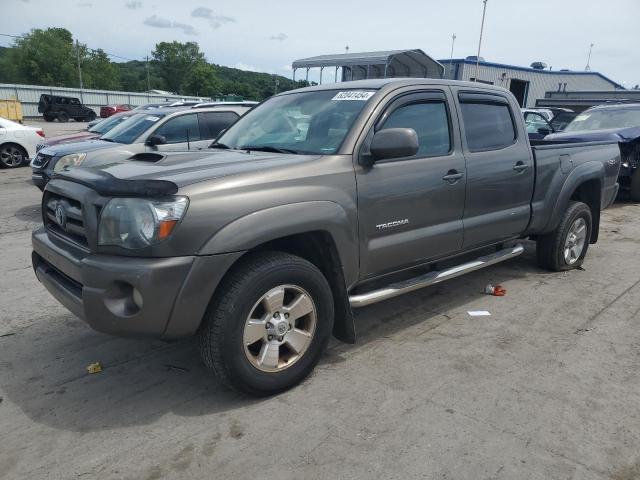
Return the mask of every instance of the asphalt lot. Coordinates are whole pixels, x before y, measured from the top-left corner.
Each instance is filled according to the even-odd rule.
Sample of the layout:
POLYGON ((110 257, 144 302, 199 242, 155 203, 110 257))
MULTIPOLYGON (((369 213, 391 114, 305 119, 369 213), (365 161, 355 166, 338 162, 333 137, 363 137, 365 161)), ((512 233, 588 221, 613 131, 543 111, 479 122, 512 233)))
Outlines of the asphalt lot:
MULTIPOLYGON (((167 342, 113 338, 93 331, 58 304, 36 281, 30 263, 30 231, 39 224, 39 191, 29 183, 29 169, 0 170, 0 269, 4 277, 0 306, 0 479, 188 479, 193 478, 278 479, 581 479, 640 479, 640 294, 640 204, 619 203, 604 213, 600 242, 590 248, 584 270, 551 274, 535 267, 533 243, 518 259, 361 310, 356 321, 360 339, 356 345, 333 344, 314 374, 296 389, 272 398, 255 400, 224 390, 205 370, 191 341, 167 342), (491 297, 480 293, 488 282, 502 284, 508 290, 505 297, 491 297), (100 374, 88 375, 85 366, 98 360, 105 368, 100 374), (489 310, 490 317, 470 317, 468 310, 489 310)), ((53 130, 79 128, 83 124, 44 124, 50 137, 53 130)))

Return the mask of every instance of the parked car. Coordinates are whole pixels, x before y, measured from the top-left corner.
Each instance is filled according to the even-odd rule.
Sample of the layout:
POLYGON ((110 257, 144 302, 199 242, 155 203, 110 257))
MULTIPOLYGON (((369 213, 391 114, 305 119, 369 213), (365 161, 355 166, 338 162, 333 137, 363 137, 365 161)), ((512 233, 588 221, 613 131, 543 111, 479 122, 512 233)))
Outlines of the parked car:
POLYGON ((549 129, 553 133, 562 131, 566 126, 577 114, 577 113, 570 109, 558 107, 546 107, 544 108, 523 108, 522 110, 526 122, 530 115, 533 117, 530 122, 540 123, 540 120, 535 117, 537 116, 541 116, 548 122, 548 126, 544 127, 549 129))
POLYGON ((118 104, 114 105, 101 106, 100 110, 100 118, 107 118, 117 113, 124 112, 131 110, 135 108, 130 105, 126 104, 118 104))
POLYGON ((156 109, 143 112, 131 110, 131 116, 99 138, 83 142, 69 143, 41 149, 31 163, 33 183, 42 190, 53 174, 64 168, 70 168, 81 165, 94 166, 110 161, 113 152, 120 152, 127 156, 145 152, 162 152, 186 150, 197 150, 207 148, 218 135, 247 111, 250 106, 217 106, 205 108, 179 107, 156 109))
POLYGON ((566 127, 563 132, 545 137, 550 140, 566 142, 576 142, 619 141, 623 143, 622 150, 623 156, 619 179, 622 189, 629 192, 631 199, 640 202, 640 103, 620 103, 618 104, 605 104, 589 108, 574 118, 566 127))
POLYGON ((85 131, 75 132, 70 134, 57 136, 48 138, 45 142, 41 143, 36 146, 36 153, 40 151, 41 149, 65 143, 70 143, 84 141, 98 138, 106 133, 133 115, 131 112, 123 112, 111 116, 107 119, 103 119, 98 123, 85 131))
POLYGON ((22 166, 31 158, 36 154, 36 146, 45 136, 44 131, 40 128, 28 127, 7 119, 0 117, 0 167, 5 168, 16 168, 22 166))
POLYGON ((529 140, 539 140, 544 138, 545 136, 555 132, 546 116, 540 112, 527 109, 522 109, 529 140))
POLYGON ((72 97, 61 96, 42 94, 38 104, 38 112, 42 114, 45 121, 50 122, 56 119, 61 122, 67 122, 70 118, 79 121, 92 121, 96 119, 96 114, 92 109, 82 104, 78 98, 72 97))
POLYGON ((44 226, 33 233, 33 263, 38 280, 66 307, 97 330, 111 334, 175 338, 197 335, 204 362, 225 382, 250 394, 265 395, 286 389, 301 381, 316 365, 332 334, 346 342, 356 341, 352 311, 514 257, 524 251, 517 239, 528 237, 538 241, 538 264, 552 270, 568 270, 581 266, 590 243, 597 242, 601 209, 615 199, 620 156, 618 143, 530 145, 515 96, 505 89, 474 83, 418 78, 369 80, 318 86, 278 94, 256 107, 230 127, 208 151, 144 155, 99 168, 62 170, 47 186, 42 201, 44 226))

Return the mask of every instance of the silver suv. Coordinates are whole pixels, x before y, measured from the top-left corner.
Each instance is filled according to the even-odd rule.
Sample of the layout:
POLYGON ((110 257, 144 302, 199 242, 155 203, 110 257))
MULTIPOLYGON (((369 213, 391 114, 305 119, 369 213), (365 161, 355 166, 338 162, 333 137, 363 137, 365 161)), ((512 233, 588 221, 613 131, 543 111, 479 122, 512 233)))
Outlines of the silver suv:
POLYGON ((136 113, 98 139, 53 146, 41 149, 31 163, 33 183, 42 190, 54 174, 63 170, 80 166, 93 166, 104 163, 108 159, 117 158, 117 152, 127 157, 140 153, 197 150, 206 149, 218 135, 254 106, 254 102, 239 102, 231 104, 213 104, 157 109, 136 113))

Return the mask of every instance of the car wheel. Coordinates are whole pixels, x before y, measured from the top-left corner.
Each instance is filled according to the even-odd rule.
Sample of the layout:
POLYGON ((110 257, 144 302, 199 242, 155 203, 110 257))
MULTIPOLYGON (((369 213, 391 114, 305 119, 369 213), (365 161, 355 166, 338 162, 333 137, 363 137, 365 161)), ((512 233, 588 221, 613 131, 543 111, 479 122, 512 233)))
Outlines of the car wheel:
POLYGON ((592 217, 590 208, 582 202, 572 201, 562 218, 556 230, 538 239, 537 244, 537 258, 539 266, 554 271, 561 271, 573 269, 581 266, 589 246, 592 228, 592 217))
POLYGON ((0 166, 3 168, 16 168, 22 166, 27 158, 27 154, 25 150, 21 147, 17 145, 13 144, 7 144, 0 146, 0 166))
POLYGON ((51 122, 53 121, 55 117, 54 117, 50 115, 43 115, 45 121, 47 122, 51 122))
POLYGON ((198 335, 201 354, 204 362, 224 384, 247 393, 260 396, 273 394, 295 386, 313 370, 329 341, 333 323, 333 297, 326 278, 313 264, 297 256, 279 252, 261 252, 245 256, 229 273, 209 306, 198 335))
POLYGON ((640 202, 640 168, 636 168, 632 173, 630 180, 630 199, 636 202, 640 202))
POLYGON ((96 119, 96 115, 95 112, 90 112, 85 119, 85 121, 90 122, 95 120, 96 119))
POLYGON ((64 123, 68 122, 69 118, 68 114, 65 112, 59 112, 57 116, 59 122, 63 122, 64 123))

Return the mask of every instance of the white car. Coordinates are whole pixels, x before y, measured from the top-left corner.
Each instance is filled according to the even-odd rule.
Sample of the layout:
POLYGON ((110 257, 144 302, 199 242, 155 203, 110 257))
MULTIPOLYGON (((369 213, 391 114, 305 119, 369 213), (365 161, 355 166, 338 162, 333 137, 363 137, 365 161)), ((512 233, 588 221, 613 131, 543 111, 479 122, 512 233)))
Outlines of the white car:
POLYGON ((0 168, 15 168, 27 164, 29 159, 33 158, 36 153, 36 146, 45 137, 44 132, 41 128, 29 127, 0 117, 0 168))

